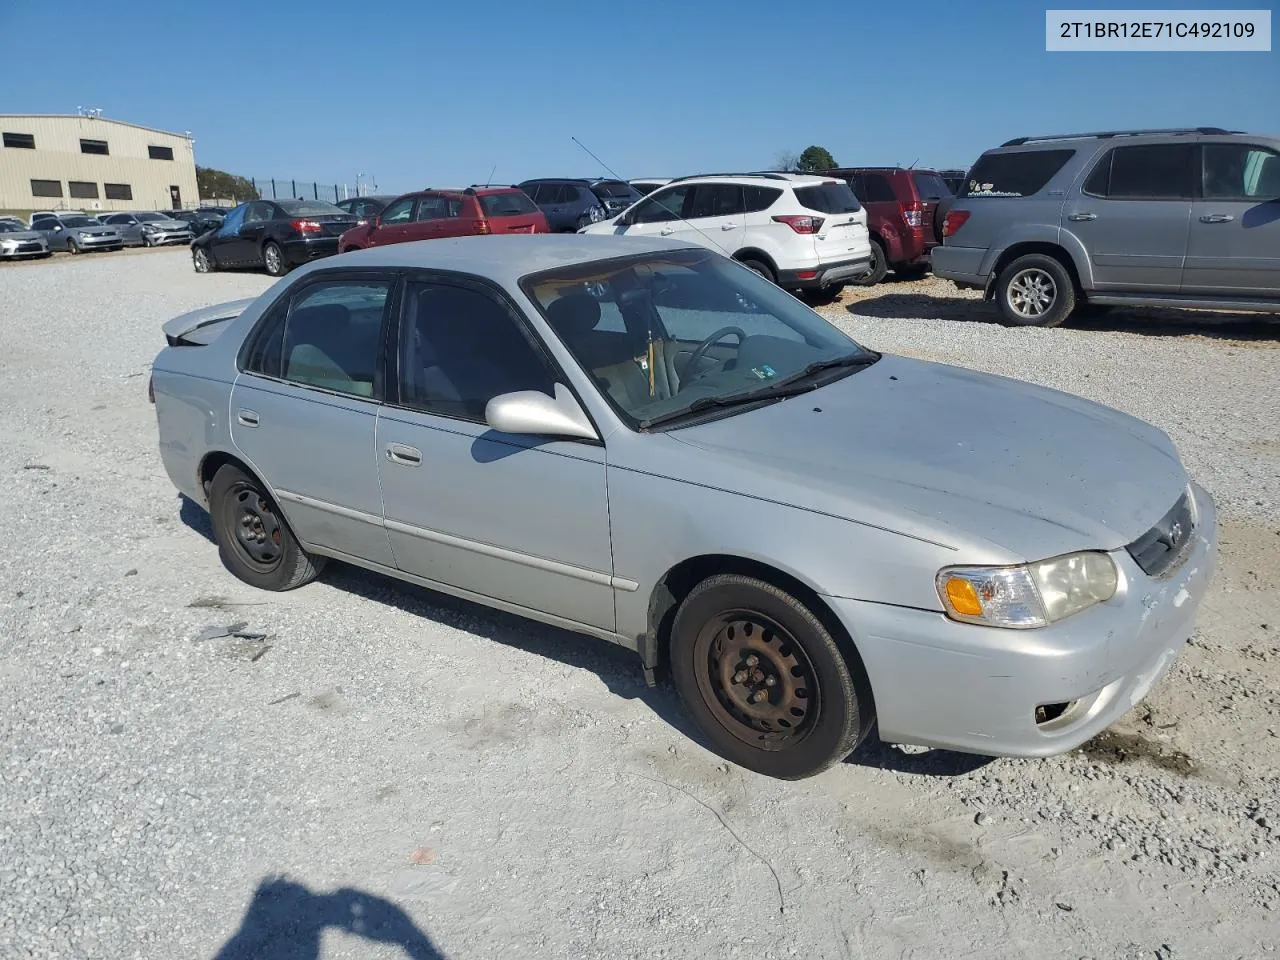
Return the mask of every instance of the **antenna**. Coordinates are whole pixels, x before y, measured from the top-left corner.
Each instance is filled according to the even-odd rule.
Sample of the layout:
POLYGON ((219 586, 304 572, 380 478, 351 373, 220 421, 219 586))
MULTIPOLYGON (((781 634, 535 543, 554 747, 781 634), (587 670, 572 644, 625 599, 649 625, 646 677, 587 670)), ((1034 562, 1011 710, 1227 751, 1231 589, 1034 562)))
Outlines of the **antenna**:
POLYGON ((493 178, 496 171, 496 162, 491 169, 491 171, 486 180, 486 185, 490 185, 495 182, 493 178))
POLYGON ((597 156, 575 137, 571 135, 571 140, 592 157, 602 168, 616 179, 622 181, 623 179, 597 156))

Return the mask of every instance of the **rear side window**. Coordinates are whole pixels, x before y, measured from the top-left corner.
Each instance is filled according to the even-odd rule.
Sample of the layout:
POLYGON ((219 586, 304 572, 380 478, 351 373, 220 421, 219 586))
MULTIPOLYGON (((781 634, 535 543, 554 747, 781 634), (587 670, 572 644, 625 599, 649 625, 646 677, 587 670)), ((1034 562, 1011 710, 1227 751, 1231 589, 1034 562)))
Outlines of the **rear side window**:
POLYGON ((293 382, 360 397, 372 397, 381 348, 381 333, 384 310, 391 286, 386 282, 334 282, 318 284, 306 290, 294 302, 284 326, 280 361, 284 378, 293 382))
POLYGON ((1155 144, 1118 147, 1108 152, 1089 175, 1084 187, 1085 193, 1114 199, 1154 200, 1159 199, 1189 199, 1192 195, 1196 146, 1192 144, 1155 144))
POLYGON ((951 190, 941 176, 930 174, 914 173, 913 177, 920 200, 929 201, 939 200, 952 196, 951 190))
POLYGON ((744 190, 745 212, 761 212, 773 205, 782 194, 781 189, 759 186, 745 186, 744 190))
POLYGON ((829 214, 853 213, 860 210, 861 206, 848 184, 841 182, 798 187, 794 191, 798 201, 807 209, 829 214))
POLYGON ((521 216, 537 212, 537 207, 529 197, 523 192, 481 195, 479 199, 484 214, 489 217, 521 216))
POLYGON ((1038 193, 1063 167, 1076 151, 1067 149, 1055 149, 986 154, 979 159, 970 172, 963 197, 1003 197, 1007 198, 1028 197, 1038 193))
POLYGON ((742 189, 739 185, 727 183, 707 183, 696 185, 693 190, 693 196, 690 206, 689 219, 740 215, 744 210, 742 189))

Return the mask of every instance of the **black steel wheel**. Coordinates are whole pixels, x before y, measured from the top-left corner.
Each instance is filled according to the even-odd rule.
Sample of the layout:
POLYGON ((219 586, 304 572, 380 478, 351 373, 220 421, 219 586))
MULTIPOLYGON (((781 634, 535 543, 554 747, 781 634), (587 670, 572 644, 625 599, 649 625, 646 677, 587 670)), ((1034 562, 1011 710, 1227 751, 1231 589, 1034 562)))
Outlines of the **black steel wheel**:
POLYGON ((219 469, 209 490, 212 524, 221 559, 228 570, 245 582, 263 589, 278 591, 293 589, 315 579, 323 565, 322 559, 310 557, 297 543, 278 508, 256 479, 235 466, 228 464, 219 469))
POLYGON ((773 777, 795 779, 814 775, 846 757, 870 731, 873 718, 869 691, 857 653, 846 654, 821 619, 799 600, 772 584, 754 578, 725 574, 710 578, 693 589, 678 610, 671 632, 672 676, 684 702, 717 751, 737 764, 773 777))

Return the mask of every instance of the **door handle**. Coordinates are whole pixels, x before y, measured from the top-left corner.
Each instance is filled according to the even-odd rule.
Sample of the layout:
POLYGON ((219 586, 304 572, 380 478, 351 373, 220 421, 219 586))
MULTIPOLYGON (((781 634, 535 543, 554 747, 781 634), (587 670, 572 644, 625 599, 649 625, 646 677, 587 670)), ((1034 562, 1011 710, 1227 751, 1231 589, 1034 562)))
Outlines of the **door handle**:
POLYGON ((734 223, 729 224, 723 224, 721 227, 722 231, 726 231, 738 228, 738 225, 734 223))
POLYGON ((665 227, 659 230, 659 235, 664 236, 670 235, 675 232, 673 228, 665 227))
POLYGON ((237 419, 239 423, 248 427, 257 427, 260 422, 259 414, 255 411, 247 409, 240 409, 237 413, 237 419))
POLYGON ((1068 215, 1068 220, 1076 222, 1084 222, 1096 220, 1098 216, 1094 213, 1079 213, 1068 215))
POLYGON ((391 462, 409 466, 417 466, 421 464, 422 456, 420 450, 413 447, 397 443, 390 443, 386 449, 387 457, 391 462))
POLYGON ((1199 221, 1206 224, 1217 224, 1230 222, 1234 220, 1234 216, 1226 214, 1212 214, 1199 217, 1199 221))

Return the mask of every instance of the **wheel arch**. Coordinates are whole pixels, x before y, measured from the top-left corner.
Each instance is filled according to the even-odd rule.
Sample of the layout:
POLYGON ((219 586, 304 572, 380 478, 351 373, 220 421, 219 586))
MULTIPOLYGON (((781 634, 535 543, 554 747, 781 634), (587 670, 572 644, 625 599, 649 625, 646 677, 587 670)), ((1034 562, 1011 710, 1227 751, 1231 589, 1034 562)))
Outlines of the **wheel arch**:
POLYGON ((1082 279, 1074 257, 1068 250, 1058 243, 1040 240, 1028 240, 1015 243, 1000 252, 988 273, 988 278, 984 291, 984 299, 988 300, 993 299, 1000 275, 1009 264, 1020 257, 1031 254, 1041 254, 1057 260, 1067 271, 1078 294, 1083 292, 1082 279))
POLYGON ((672 624, 679 606, 697 584, 710 577, 721 574, 735 574, 759 579, 786 591, 806 605, 833 636, 852 669, 859 698, 865 700, 874 712, 874 699, 864 661, 850 633, 816 588, 796 574, 759 560, 735 554, 713 553, 686 558, 667 570, 655 584, 650 594, 648 609, 648 633, 640 639, 639 648, 647 676, 669 664, 669 645, 672 624))
POLYGON ((779 272, 777 264, 773 257, 763 250, 757 247, 746 247, 737 250, 731 258, 739 262, 752 259, 762 261, 772 272, 776 278, 779 272))

